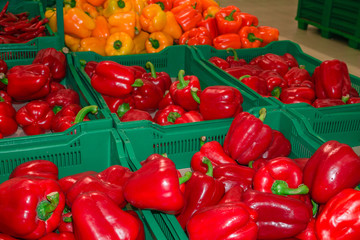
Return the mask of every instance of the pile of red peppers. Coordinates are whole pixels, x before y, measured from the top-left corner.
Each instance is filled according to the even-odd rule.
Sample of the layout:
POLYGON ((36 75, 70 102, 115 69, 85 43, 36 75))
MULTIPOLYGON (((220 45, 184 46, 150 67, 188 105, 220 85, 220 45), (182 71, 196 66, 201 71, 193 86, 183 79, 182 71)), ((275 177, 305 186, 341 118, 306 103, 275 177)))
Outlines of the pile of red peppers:
POLYGON ((229 56, 225 59, 214 57, 210 58, 209 61, 225 71, 256 92, 265 97, 274 97, 286 104, 305 102, 317 108, 349 104, 360 103, 360 99, 359 94, 356 89, 352 87, 348 70, 346 63, 336 59, 323 61, 320 65, 316 67, 312 75, 307 71, 305 65, 299 65, 295 57, 288 53, 281 55, 270 53, 253 58, 248 64, 245 59, 239 59, 235 50, 230 48, 228 51, 232 51, 234 56, 229 56))

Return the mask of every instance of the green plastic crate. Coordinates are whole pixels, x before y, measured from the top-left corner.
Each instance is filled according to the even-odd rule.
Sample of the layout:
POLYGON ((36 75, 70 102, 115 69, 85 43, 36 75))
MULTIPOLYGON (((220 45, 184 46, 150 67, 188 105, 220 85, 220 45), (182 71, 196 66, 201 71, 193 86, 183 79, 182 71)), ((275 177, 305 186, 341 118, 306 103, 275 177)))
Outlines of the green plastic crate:
MULTIPOLYGON (((184 69, 186 75, 195 75, 199 78, 202 89, 208 86, 217 85, 227 85, 237 87, 219 76, 203 63, 202 63, 193 49, 185 45, 168 47, 159 53, 112 57, 104 57, 92 52, 80 52, 72 53, 74 64, 77 71, 84 84, 93 95, 97 101, 98 105, 105 109, 109 109, 102 96, 91 87, 90 79, 84 71, 80 63, 81 60, 98 62, 106 60, 111 60, 126 65, 139 65, 145 67, 146 62, 151 61, 154 65, 157 71, 166 71, 172 77, 176 78, 180 69, 184 69)), ((242 106, 244 110, 248 110, 254 107, 263 106, 275 106, 277 105, 267 98, 258 97, 254 94, 245 92, 240 89, 244 99, 242 106)), ((142 127, 144 121, 128 122, 120 122, 116 114, 112 114, 112 115, 117 127, 121 128, 126 127, 142 127)), ((168 128, 177 127, 175 124, 170 126, 165 126, 168 128)))
MULTIPOLYGON (((231 123, 229 118, 225 124, 223 121, 205 122, 202 126, 182 124, 177 129, 173 128, 166 131, 162 128, 158 126, 149 124, 140 129, 119 129, 118 131, 125 144, 125 148, 130 160, 130 167, 134 170, 141 168, 140 162, 144 160, 150 155, 154 153, 162 154, 167 153, 168 157, 173 160, 178 170, 190 168, 190 160, 194 153, 200 150, 200 136, 206 136, 208 141, 217 141, 223 144, 226 135, 231 123)), ((323 142, 322 139, 316 137, 308 133, 306 129, 301 126, 295 117, 291 116, 285 109, 279 109, 275 107, 267 107, 267 115, 264 123, 269 125, 272 128, 281 131, 291 143, 292 147, 291 158, 310 157, 323 142)), ((188 239, 181 227, 174 216, 152 211, 157 222, 166 236, 166 239, 188 239)), ((253 108, 251 113, 257 116, 260 108, 253 108)))

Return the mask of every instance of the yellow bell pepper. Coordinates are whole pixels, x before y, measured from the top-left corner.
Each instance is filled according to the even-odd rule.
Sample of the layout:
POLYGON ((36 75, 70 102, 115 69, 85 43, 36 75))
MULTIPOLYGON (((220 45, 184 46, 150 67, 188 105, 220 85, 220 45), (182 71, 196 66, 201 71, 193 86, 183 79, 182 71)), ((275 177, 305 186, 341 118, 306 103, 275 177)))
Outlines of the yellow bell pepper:
POLYGON ((144 52, 146 53, 146 51, 145 44, 150 34, 144 31, 141 31, 134 39, 134 53, 137 54, 144 52))
POLYGON ((82 10, 78 8, 70 8, 64 16, 64 33, 72 36, 76 38, 83 38, 90 37, 93 29, 95 29, 95 23, 93 19, 89 16, 82 10))
POLYGON ((141 27, 139 21, 139 16, 133 11, 129 11, 131 12, 123 13, 119 12, 115 13, 109 17, 108 21, 110 26, 110 33, 112 34, 116 32, 125 32, 131 36, 133 38, 141 31, 141 27))
POLYGON ((95 23, 96 27, 95 28, 92 32, 91 36, 93 37, 100 38, 106 38, 110 35, 109 26, 108 22, 104 16, 98 16, 97 18, 96 16, 95 23))
POLYGON ((85 38, 81 40, 80 45, 80 49, 79 47, 78 51, 92 51, 104 56, 105 56, 105 49, 106 39, 102 38, 88 37, 90 38, 85 38))
POLYGON ((48 23, 49 25, 49 26, 54 33, 57 32, 57 23, 56 8, 54 8, 46 10, 44 14, 45 18, 46 18, 50 21, 48 23))
POLYGON ((132 4, 132 0, 107 0, 104 4, 104 9, 102 13, 104 16, 108 18, 109 17, 115 13, 120 12, 127 12, 131 11, 133 7, 132 4))
POLYGON ((123 32, 118 32, 113 34, 108 37, 106 42, 105 51, 106 55, 110 56, 119 55, 123 55, 132 54, 133 52, 134 44, 133 40, 127 33, 123 32))
POLYGON ((148 5, 147 0, 132 0, 133 9, 136 13, 140 15, 142 12, 143 8, 144 8, 148 5))
POLYGON ((142 29, 146 31, 151 33, 160 31, 165 27, 166 23, 166 14, 161 8, 158 4, 152 4, 150 5, 149 5, 144 8, 140 17, 140 23, 142 27, 142 29))
POLYGON ((87 0, 88 3, 96 7, 100 6, 106 1, 104 0, 87 0))
POLYGON ((146 49, 148 53, 154 53, 159 52, 168 46, 172 46, 173 44, 173 39, 167 33, 159 32, 155 32, 151 34, 150 34, 148 39, 145 44, 146 49))
POLYGON ((177 22, 174 15, 171 11, 167 11, 166 14, 166 24, 162 31, 168 34, 174 39, 178 39, 180 38, 182 34, 182 30, 180 26, 177 22))
POLYGON ((78 51, 78 50, 80 47, 80 41, 82 41, 78 38, 73 37, 67 34, 65 34, 64 37, 65 44, 70 50, 74 52, 78 51))
POLYGON ((83 3, 81 7, 83 11, 91 17, 94 18, 96 18, 99 14, 96 8, 97 7, 95 7, 92 5, 88 3, 83 3))

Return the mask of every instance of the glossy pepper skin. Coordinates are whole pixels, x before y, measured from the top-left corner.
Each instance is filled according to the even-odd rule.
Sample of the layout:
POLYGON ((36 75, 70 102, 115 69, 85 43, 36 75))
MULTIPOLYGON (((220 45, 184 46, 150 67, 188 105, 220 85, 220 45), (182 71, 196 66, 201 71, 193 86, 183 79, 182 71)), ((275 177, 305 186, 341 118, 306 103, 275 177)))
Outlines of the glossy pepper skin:
POLYGON ((72 214, 71 212, 64 209, 60 222, 60 223, 57 230, 61 233, 68 232, 73 233, 73 223, 72 214))
POLYGON ((166 14, 166 24, 164 28, 161 31, 167 34, 172 38, 175 40, 180 38, 183 32, 180 26, 177 22, 175 16, 171 11, 167 11, 166 14))
POLYGON ((110 61, 103 61, 97 64, 94 74, 91 79, 91 84, 95 90, 102 94, 114 97, 121 97, 131 93, 132 89, 133 89, 131 85, 135 83, 134 75, 133 71, 127 67, 118 63, 110 61))
POLYGON ((225 190, 223 183, 213 178, 213 169, 210 160, 205 157, 201 161, 209 167, 206 173, 194 171, 189 181, 186 183, 185 188, 184 196, 185 200, 185 204, 181 212, 177 217, 177 221, 178 220, 183 229, 185 229, 188 222, 195 213, 203 208, 215 205, 219 202, 223 195, 225 190))
POLYGON ((288 72, 288 65, 283 57, 275 54, 269 53, 259 57, 257 64, 263 69, 266 70, 271 70, 276 72, 283 76, 288 72))
POLYGON ((223 183, 225 187, 225 192, 227 192, 232 188, 236 186, 239 186, 245 191, 252 188, 252 183, 255 172, 254 169, 250 168, 246 166, 242 166, 237 164, 221 164, 223 165, 216 166, 214 169, 214 177, 223 183))
POLYGON ((58 184, 59 184, 62 191, 62 192, 66 194, 67 192, 76 181, 77 183, 77 181, 85 176, 92 175, 96 174, 98 172, 92 171, 87 171, 67 176, 62 178, 58 180, 58 184))
POLYGON ((143 30, 150 33, 162 31, 161 30, 165 27, 166 23, 166 13, 162 10, 160 6, 156 4, 152 4, 147 6, 142 10, 140 17, 140 22, 143 30))
MULTIPOLYGON (((197 23, 197 27, 203 27, 207 29, 210 34, 211 38, 211 42, 216 36, 217 37, 218 35, 218 29, 216 23, 216 19, 213 17, 204 17, 201 21, 197 23)), ((212 41, 211 43, 210 46, 212 43, 212 41)))
POLYGON ((242 23, 241 28, 247 26, 256 26, 254 27, 258 26, 259 20, 258 22, 258 18, 254 15, 248 13, 242 12, 240 12, 240 15, 242 19, 242 23))
POLYGON ((203 121, 204 120, 201 114, 197 111, 192 110, 192 111, 187 112, 180 117, 175 120, 175 124, 187 123, 198 122, 203 121))
POLYGON ((332 140, 325 143, 318 148, 308 161, 304 169, 304 184, 309 187, 311 197, 316 203, 323 204, 330 200, 330 198, 334 196, 345 188, 354 188, 360 181, 360 177, 358 173, 360 169, 360 159, 350 146, 332 140), (345 178, 341 176, 347 176, 345 178))
POLYGON ((55 114, 54 113, 47 102, 39 100, 33 100, 18 110, 15 117, 17 122, 24 130, 25 134, 30 135, 35 135, 42 134, 50 130, 53 118, 55 114))
POLYGON ((192 7, 184 4, 176 7, 171 10, 174 15, 176 20, 181 27, 182 30, 186 32, 196 27, 197 24, 202 20, 202 16, 201 13, 192 7))
POLYGON ((68 10, 64 15, 64 33, 76 38, 86 38, 91 36, 92 30, 96 28, 95 21, 81 9, 76 7, 68 10))
POLYGON ((229 49, 227 48, 240 49, 241 47, 241 38, 238 34, 232 33, 226 33, 228 34, 223 34, 219 35, 213 39, 213 44, 214 48, 219 49, 229 49))
POLYGON ((227 61, 221 58, 214 56, 215 57, 211 57, 208 61, 215 65, 216 66, 224 70, 230 67, 230 63, 227 61))
POLYGON ((141 77, 142 79, 146 79, 150 81, 160 88, 164 94, 167 89, 168 91, 170 87, 172 82, 169 74, 165 72, 156 72, 154 65, 150 62, 147 62, 145 66, 146 66, 146 68, 150 69, 150 72, 148 73, 143 73, 141 77))
POLYGON ((134 104, 135 108, 141 110, 150 112, 154 112, 158 107, 158 105, 162 98, 163 93, 161 89, 151 81, 144 79, 142 79, 142 86, 136 87, 134 87, 132 92, 131 94, 134 101, 134 104))
POLYGON ((184 198, 179 186, 180 186, 178 175, 174 164, 171 159, 162 156, 158 154, 151 154, 146 160, 145 164, 130 177, 124 187, 124 195, 126 200, 132 205, 141 209, 152 209, 171 214, 179 213, 184 205, 184 198))
POLYGON ((104 193, 98 192, 89 192, 83 194, 76 199, 73 205, 72 210, 75 238, 81 240, 113 239, 117 240, 123 239, 136 240, 140 232, 139 224, 135 217, 124 211, 104 193))
POLYGON ((301 83, 305 81, 305 80, 309 80, 311 81, 312 79, 309 73, 305 68, 304 66, 299 66, 301 67, 293 67, 284 75, 284 79, 286 80, 289 87, 297 87, 301 85, 301 83))
POLYGON ((258 228, 256 222, 258 218, 258 214, 253 210, 241 202, 235 202, 233 203, 229 203, 221 204, 204 208, 196 213, 190 220, 187 226, 187 230, 190 239, 198 240, 202 239, 217 240, 244 239, 255 240, 257 235, 258 228), (205 229, 204 226, 208 226, 205 229))
POLYGON ((191 30, 187 31, 180 37, 179 42, 180 45, 184 45, 186 44, 190 46, 193 45, 211 45, 212 43, 212 39, 210 33, 206 28, 202 27, 197 27, 199 28, 192 28, 191 30))
POLYGON ((12 103, 6 103, 4 99, 5 98, 0 97, 0 138, 4 137, 5 136, 9 136, 13 134, 17 131, 18 127, 18 125, 15 119, 16 114, 16 110, 15 109, 11 104, 12 103))
POLYGON ((247 63, 245 59, 239 59, 236 50, 232 48, 225 49, 227 50, 225 51, 229 52, 231 51, 233 54, 233 56, 228 56, 226 59, 226 60, 229 64, 229 66, 230 68, 246 65, 247 63))
POLYGON ((243 83, 247 86, 252 89, 256 92, 263 96, 267 96, 268 95, 268 91, 267 82, 263 78, 256 76, 245 75, 241 77, 240 76, 239 81, 243 83))
POLYGON ((242 195, 244 191, 242 187, 238 185, 231 187, 224 195, 222 199, 220 200, 218 204, 228 203, 237 202, 241 202, 242 196, 242 195))
POLYGON ((278 73, 274 71, 270 70, 264 70, 258 74, 258 76, 266 80, 267 83, 268 95, 274 96, 279 98, 282 91, 284 89, 288 87, 286 80, 278 73))
POLYGON ((65 77, 66 73, 66 69, 67 63, 65 55, 62 52, 58 51, 54 48, 45 48, 47 49, 43 49, 39 50, 33 61, 33 64, 43 64, 48 67, 49 67, 51 74, 53 80, 59 82, 65 77))
POLYGON ((48 67, 42 64, 33 64, 29 65, 20 65, 13 67, 8 71, 7 76, 8 83, 7 84, 7 92, 14 100, 19 101, 27 101, 44 97, 50 92, 50 81, 51 77, 50 70, 48 67))
POLYGON ((295 103, 303 102, 307 103, 311 105, 315 99, 315 93, 314 89, 307 87, 290 87, 283 90, 282 91, 280 95, 280 100, 284 103, 288 104, 295 103))
POLYGON ((238 33, 241 27, 242 23, 242 18, 240 14, 240 9, 234 6, 228 6, 223 8, 218 12, 215 15, 216 20, 218 28, 219 34, 238 33))
POLYGON ((186 113, 186 111, 181 107, 177 105, 169 105, 164 108, 156 112, 154 119, 154 123, 155 122, 160 125, 170 125, 175 124, 176 119, 180 117, 186 113))
POLYGON ((14 168, 9 177, 9 179, 22 176, 33 176, 45 178, 52 179, 56 181, 58 180, 58 167, 52 162, 48 160, 31 160, 33 161, 25 162, 23 163, 14 168))
POLYGON ((117 12, 111 15, 108 19, 108 20, 110 27, 110 34, 112 34, 116 32, 124 32, 128 34, 132 39, 141 31, 141 28, 139 20, 139 16, 133 11, 128 11, 130 12, 117 12))
POLYGON ((240 66, 239 66, 226 69, 224 71, 231 75, 237 79, 245 75, 256 76, 258 76, 262 71, 262 69, 256 65, 253 65, 248 64, 240 66))
POLYGON ((244 112, 240 113, 235 117, 225 138, 223 147, 226 153, 240 164, 244 164, 247 165, 251 161, 256 159, 264 153, 271 143, 272 137, 272 132, 271 128, 263 123, 263 121, 266 115, 266 110, 261 108, 260 113, 260 119, 251 114, 244 112))
POLYGON ((0 231, 3 233, 8 234, 14 237, 28 239, 37 239, 50 232, 54 231, 58 226, 62 212, 65 206, 65 199, 64 195, 61 191, 59 186, 55 180, 35 177, 16 177, 3 182, 0 186, 0 231))
POLYGON ((242 48, 255 48, 260 47, 263 40, 261 38, 259 31, 256 27, 252 26, 245 26, 240 29, 239 34, 241 38, 241 42, 242 48))
POLYGON ((16 238, 14 238, 11 236, 7 234, 0 233, 0 240, 16 240, 16 238))
POLYGON ((171 97, 169 90, 167 90, 164 95, 162 99, 159 103, 158 109, 161 110, 168 106, 169 105, 174 105, 174 103, 171 97))
POLYGON ((179 6, 189 6, 201 13, 203 12, 202 3, 202 1, 200 0, 173 0, 173 8, 175 8, 179 6))
POLYGON ((291 198, 284 196, 261 192, 254 190, 247 190, 242 197, 243 202, 258 213, 258 222, 257 220, 258 232, 257 239, 279 239, 288 238, 296 235, 305 230, 312 216, 312 212, 305 203, 297 199, 291 198))
POLYGON ((329 107, 334 106, 345 105, 345 102, 343 100, 339 99, 329 99, 331 98, 323 99, 318 99, 320 98, 316 99, 315 100, 312 104, 312 106, 316 108, 329 107))
POLYGON ((270 145, 266 151, 261 155, 261 158, 266 159, 271 159, 277 157, 287 157, 291 152, 291 144, 289 140, 279 131, 272 129, 272 141, 270 145))
POLYGON ((50 106, 50 107, 54 109, 54 107, 60 108, 59 110, 63 107, 64 107, 70 104, 80 104, 79 94, 75 91, 71 89, 60 89, 60 90, 53 92, 50 93, 45 99, 45 100, 50 106))
POLYGON ((346 101, 346 104, 353 104, 360 103, 360 97, 350 97, 348 101, 346 101))
POLYGON ((358 239, 360 236, 359 228, 360 226, 359 211, 360 199, 360 192, 356 190, 352 189, 345 189, 333 197, 328 201, 323 209, 317 218, 315 226, 316 232, 320 239, 358 239))
POLYGON ((134 103, 133 99, 130 94, 122 97, 113 97, 105 95, 102 95, 102 96, 110 110, 110 112, 115 113, 117 113, 119 109, 119 107, 123 104, 129 104, 130 109, 134 108, 134 103))
POLYGON ((152 122, 153 122, 153 119, 151 115, 147 112, 142 110, 136 109, 131 109, 125 113, 123 114, 125 115, 121 116, 120 121, 125 122, 131 121, 148 120, 152 122))

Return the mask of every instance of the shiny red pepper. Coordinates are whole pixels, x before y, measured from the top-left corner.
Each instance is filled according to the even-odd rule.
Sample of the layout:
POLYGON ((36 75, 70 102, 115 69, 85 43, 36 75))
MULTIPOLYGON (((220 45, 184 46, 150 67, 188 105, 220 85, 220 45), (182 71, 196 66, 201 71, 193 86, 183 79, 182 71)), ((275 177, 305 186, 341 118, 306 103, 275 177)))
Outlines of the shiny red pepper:
POLYGON ((143 79, 149 80, 161 89, 163 93, 164 94, 167 89, 168 91, 172 83, 171 78, 168 73, 164 72, 156 72, 155 69, 154 65, 150 62, 147 62, 145 67, 150 69, 150 72, 148 73, 143 73, 141 77, 143 79))
POLYGON ((278 41, 279 37, 279 30, 276 28, 268 26, 257 26, 258 31, 259 29, 260 38, 264 40, 263 41, 261 45, 261 47, 263 47, 267 45, 271 42, 276 41, 278 41))
POLYGON ((75 240, 75 237, 73 233, 67 232, 59 233, 51 232, 53 233, 49 233, 38 240, 75 240))
POLYGON ((179 44, 182 45, 190 45, 188 46, 195 45, 211 45, 212 43, 212 38, 210 33, 207 28, 203 27, 198 27, 196 28, 191 28, 193 29, 187 31, 182 34, 179 40, 179 44))
POLYGON ((256 26, 254 27, 258 26, 259 20, 258 22, 258 18, 254 15, 248 13, 242 12, 240 12, 240 17, 241 15, 242 21, 241 28, 247 26, 256 26))
POLYGON ((214 169, 214 177, 223 183, 225 187, 225 192, 227 192, 232 188, 235 186, 239 186, 245 191, 252 188, 252 185, 253 177, 255 173, 254 169, 244 166, 232 164, 221 164, 223 165, 216 166, 214 169))
POLYGON ((201 21, 202 17, 201 13, 192 7, 184 4, 176 7, 171 10, 171 11, 174 15, 177 22, 181 27, 184 32, 188 31, 195 27, 196 27, 197 23, 201 21))
POLYGON ((141 66, 135 65, 131 65, 133 66, 128 66, 128 68, 132 69, 134 72, 135 79, 141 78, 143 74, 147 73, 145 68, 144 68, 141 66))
POLYGON ((45 99, 45 100, 50 106, 54 111, 56 114, 63 107, 64 107, 70 104, 80 104, 79 94, 75 91, 71 89, 60 89, 60 90, 53 92, 50 93, 45 99))
POLYGON ((87 75, 91 78, 95 71, 96 67, 98 63, 99 62, 93 61, 89 61, 88 63, 87 61, 84 67, 84 70, 87 75))
POLYGON ((266 80, 267 84, 268 92, 269 95, 277 97, 280 97, 281 91, 286 88, 288 87, 287 83, 283 77, 278 73, 274 71, 270 70, 265 70, 258 74, 258 76, 266 80))
POLYGON ((282 57, 285 61, 287 64, 289 68, 298 67, 299 67, 299 65, 296 59, 293 55, 289 53, 284 53, 286 54, 282 55, 282 57))
POLYGON ((18 127, 18 125, 16 121, 15 120, 16 111, 14 107, 10 103, 6 103, 4 98, 0 97, 0 139, 5 136, 9 136, 13 134, 17 131, 18 127))
POLYGON ((178 118, 176 118, 175 123, 176 124, 186 123, 199 122, 204 120, 201 114, 197 111, 191 111, 187 112, 180 117, 178 118))
POLYGON ((221 200, 220 200, 218 204, 228 203, 237 202, 241 202, 242 200, 242 195, 244 191, 242 187, 238 185, 234 185, 236 186, 231 187, 225 194, 221 200))
POLYGON ((163 109, 169 105, 174 105, 174 103, 171 97, 170 92, 171 91, 166 91, 162 99, 159 103, 158 108, 158 110, 162 110, 163 109))
POLYGON ((201 13, 202 13, 202 1, 196 0, 174 0, 172 1, 173 5, 173 8, 175 8, 179 6, 189 6, 201 13))
POLYGON ((224 145, 223 146, 226 153, 240 164, 244 164, 246 165, 251 161, 256 159, 262 155, 270 145, 272 140, 272 132, 271 128, 263 123, 266 115, 266 111, 263 107, 260 111, 260 117, 258 118, 251 114, 246 112, 239 113, 232 122, 224 141, 224 145))
POLYGON ((267 82, 262 78, 257 76, 243 75, 243 76, 239 78, 239 81, 243 83, 247 86, 252 89, 256 92, 263 96, 267 96, 268 94, 268 89, 267 82))
POLYGON ((305 66, 302 66, 298 67, 293 67, 284 75, 284 79, 286 80, 289 87, 296 87, 300 86, 302 82, 306 80, 310 80, 311 81, 312 79, 309 73, 305 68, 305 66))
POLYGON ((186 111, 181 107, 177 105, 169 105, 164 108, 164 109, 157 111, 154 118, 154 122, 155 122, 160 125, 171 125, 175 123, 176 119, 180 117, 186 113, 186 111))
POLYGON ((358 174, 360 170, 360 159, 351 147, 333 140, 332 140, 325 143, 318 148, 308 161, 304 169, 304 184, 309 187, 311 197, 316 203, 323 204, 330 200, 330 198, 334 196, 345 188, 354 188, 360 181, 360 175, 358 174))
MULTIPOLYGON (((211 38, 211 41, 216 37, 218 36, 218 29, 216 23, 216 19, 214 17, 210 17, 203 19, 197 23, 197 27, 203 27, 207 29, 210 34, 211 38)), ((209 44, 212 45, 212 42, 209 44)))
POLYGON ((304 231, 294 237, 297 239, 302 240, 318 240, 318 238, 315 232, 315 218, 312 218, 310 222, 309 222, 307 227, 304 231))
POLYGON ((27 177, 23 176, 10 179, 4 182, 0 186, 0 232, 11 235, 11 236, 24 239, 37 239, 50 232, 54 231, 58 226, 62 212, 65 206, 65 199, 64 195, 61 191, 59 186, 55 180, 36 177, 27 177))
POLYGON ((79 196, 74 202, 72 209, 72 213, 75 237, 78 240, 84 240, 113 239, 115 240, 126 239, 136 240, 140 232, 140 227, 137 219, 130 214, 123 210, 105 194, 100 192, 88 192, 79 196))
POLYGON ((227 48, 240 49, 241 47, 241 39, 239 35, 235 33, 229 33, 225 34, 219 35, 213 39, 213 47, 217 49, 229 49, 227 48))
POLYGON ((226 59, 226 60, 229 64, 229 66, 230 68, 246 65, 247 63, 245 59, 239 59, 236 50, 232 48, 230 48, 226 49, 227 52, 231 51, 233 54, 233 56, 228 56, 226 59))
POLYGON ((107 105, 112 113, 117 113, 119 109, 120 106, 125 103, 129 104, 130 109, 134 108, 134 101, 130 94, 122 97, 113 97, 105 95, 102 95, 107 105))
POLYGON ((170 87, 170 94, 175 104, 176 104, 188 111, 193 110, 197 110, 199 106, 199 105, 194 99, 192 95, 192 89, 196 87, 199 91, 195 92, 197 96, 200 96, 201 91, 199 90, 201 89, 199 80, 196 76, 192 75, 192 76, 189 75, 184 77, 185 72, 184 70, 180 70, 178 74, 178 80, 172 83, 170 87))
POLYGON ((329 98, 325 99, 321 99, 317 98, 312 104, 312 106, 316 108, 329 107, 334 106, 345 105, 345 102, 341 99, 331 99, 329 98))
POLYGON ((65 55, 60 51, 58 51, 54 48, 47 48, 39 50, 32 63, 35 64, 43 64, 48 67, 49 67, 51 74, 52 79, 55 81, 60 82, 66 75, 66 71, 67 63, 65 55))
POLYGON ((33 100, 22 107, 17 111, 16 116, 16 121, 23 129, 26 135, 33 135, 42 134, 50 130, 53 118, 55 114, 54 113, 47 102, 39 100, 33 100))
MULTIPOLYGON (((179 187, 184 181, 179 180, 177 171, 174 162, 170 159, 158 154, 151 154, 147 159, 140 169, 133 173, 125 185, 124 192, 125 199, 133 206, 142 209, 151 209, 170 214, 175 214, 180 212, 184 205, 184 197, 179 187)), ((188 178, 184 180, 185 182, 188 178)))
POLYGON ((257 239, 258 228, 256 222, 258 218, 258 214, 253 210, 241 202, 235 202, 233 203, 226 203, 204 208, 196 213, 190 220, 187 226, 187 230, 190 239, 246 239, 253 240, 257 239))
POLYGON ((266 151, 261 155, 261 158, 266 159, 271 159, 277 157, 287 157, 291 152, 291 144, 289 140, 280 132, 276 130, 272 129, 272 141, 270 145, 266 151))
POLYGON ((215 205, 218 203, 223 196, 225 190, 223 183, 213 178, 213 168, 210 160, 205 157, 201 160, 208 168, 206 173, 202 173, 197 171, 193 172, 191 178, 186 184, 185 193, 184 191, 185 204, 180 214, 176 217, 183 229, 185 229, 186 225, 191 218, 195 213, 203 208, 215 205))
POLYGON ((17 166, 11 173, 9 177, 9 179, 22 176, 33 176, 51 179, 58 181, 58 167, 52 162, 48 160, 30 160, 32 161, 25 162, 17 166))
POLYGON ((126 106, 120 108, 117 114, 121 122, 135 121, 144 120, 148 120, 153 122, 153 119, 151 115, 147 112, 142 110, 136 109, 131 109, 127 106, 129 106, 129 104, 124 104, 121 106, 126 106), (126 109, 128 110, 123 110, 126 109))
POLYGON ((226 6, 228 7, 221 8, 220 11, 215 14, 215 18, 217 23, 219 34, 238 33, 242 25, 242 18, 240 14, 240 9, 234 6, 226 6))
POLYGON ((255 65, 251 65, 247 64, 248 65, 244 65, 236 67, 225 69, 225 73, 226 72, 233 76, 237 79, 245 75, 256 76, 257 76, 263 71, 262 69, 255 65))
MULTIPOLYGON (((57 129, 62 130, 58 127, 67 119, 69 119, 69 127, 72 125, 70 125, 73 120, 73 118, 75 118, 77 114, 82 108, 80 105, 76 104, 70 104, 64 107, 58 112, 56 114, 52 120, 51 128, 54 132, 56 128, 57 129)), ((68 129, 66 128, 62 129, 64 130, 68 129)))
POLYGON ((230 66, 229 62, 221 58, 217 57, 211 57, 208 61, 212 63, 216 66, 224 70, 230 67, 230 66))
POLYGON ((110 184, 114 184, 118 186, 124 186, 127 180, 131 177, 132 173, 132 172, 129 168, 121 166, 122 165, 113 165, 94 175, 102 181, 110 184))
POLYGON ((140 85, 136 87, 134 87, 132 93, 131 93, 134 103, 134 107, 137 109, 150 112, 154 112, 158 107, 158 105, 162 98, 163 94, 161 88, 149 80, 145 79, 142 79, 140 85))
POLYGON ((271 53, 267 53, 259 58, 257 61, 257 63, 262 69, 267 70, 271 70, 276 72, 283 76, 288 72, 289 67, 287 63, 283 57, 276 54, 271 53))
POLYGON ((283 90, 282 91, 280 95, 280 99, 283 103, 287 104, 304 102, 309 104, 311 105, 315 99, 315 93, 314 89, 307 87, 290 87, 283 90))
POLYGON ((84 177, 89 175, 93 175, 97 173, 94 171, 86 171, 84 172, 83 172, 64 177, 58 180, 58 182, 62 191, 62 192, 66 194, 73 184, 79 180, 80 179, 84 177))

